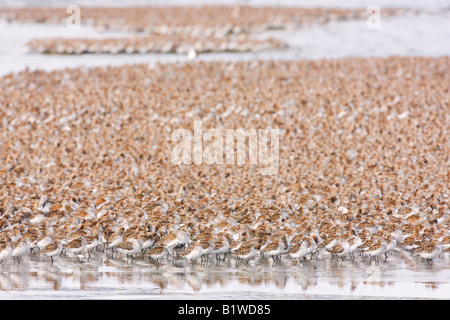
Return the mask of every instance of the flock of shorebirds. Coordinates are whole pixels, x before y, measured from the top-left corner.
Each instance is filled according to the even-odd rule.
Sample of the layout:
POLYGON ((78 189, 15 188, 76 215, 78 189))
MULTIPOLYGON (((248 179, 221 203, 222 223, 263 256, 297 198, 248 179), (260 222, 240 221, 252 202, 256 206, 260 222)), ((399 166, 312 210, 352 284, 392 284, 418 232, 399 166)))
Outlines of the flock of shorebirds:
POLYGON ((35 39, 28 42, 23 49, 27 52, 32 51, 41 53, 74 54, 97 53, 95 54, 106 53, 115 54, 126 53, 130 54, 137 53, 166 53, 189 54, 193 49, 196 53, 219 52, 241 52, 258 51, 283 48, 287 46, 280 41, 272 38, 262 40, 252 39, 244 35, 232 38, 228 37, 216 38, 218 37, 196 37, 177 34, 175 35, 156 35, 135 37, 94 39, 35 39))
MULTIPOLYGON (((292 30, 300 26, 316 23, 322 24, 338 20, 366 18, 365 10, 351 9, 294 8, 234 6, 204 7, 174 7, 82 8, 82 15, 83 24, 91 24, 102 30, 120 30, 138 34, 142 36, 127 36, 120 38, 92 39, 72 39, 68 38, 46 39, 33 39, 24 46, 25 51, 54 54, 84 54, 88 53, 103 54, 113 54, 126 53, 131 54, 160 53, 195 54, 211 52, 250 52, 285 48, 287 44, 275 39, 260 40, 249 38, 247 34, 276 29, 292 30)), ((66 8, 28 8, 24 10, 20 8, 0 8, 0 16, 10 21, 49 23, 67 23, 66 8)), ((398 14, 399 10, 387 9, 382 12, 388 15, 398 14)))
POLYGON ((283 263, 295 259, 308 264, 311 259, 360 259, 367 263, 380 263, 398 252, 415 255, 418 263, 429 265, 436 259, 443 259, 449 248, 450 222, 448 173, 449 133, 448 91, 450 58, 391 57, 386 58, 292 61, 206 62, 125 66, 46 72, 28 70, 0 78, 0 163, 0 261, 9 264, 16 263, 31 254, 45 261, 57 260, 61 254, 83 261, 91 255, 108 255, 123 260, 144 259, 153 263, 213 261, 217 259, 242 263, 261 258, 283 263), (278 174, 266 176, 258 174, 260 165, 179 165, 170 161, 175 141, 170 141, 171 133, 181 128, 190 128, 197 119, 204 119, 204 128, 281 128, 278 174))
POLYGON ((272 258, 275 264, 285 257, 303 262, 325 253, 333 259, 354 259, 358 253, 363 261, 367 259, 378 264, 381 256, 386 260, 395 250, 406 250, 426 261, 429 265, 445 251, 450 251, 450 233, 445 226, 448 222, 450 211, 446 204, 433 205, 421 211, 417 208, 391 208, 375 214, 359 210, 351 212, 342 206, 335 215, 328 212, 313 213, 309 207, 295 205, 287 208, 265 208, 256 213, 244 208, 240 210, 225 202, 216 212, 210 209, 199 210, 191 205, 183 205, 182 213, 173 209, 162 199, 150 201, 149 212, 142 210, 124 215, 119 215, 105 209, 112 200, 100 197, 87 209, 72 200, 54 204, 44 195, 37 204, 36 210, 12 207, 1 216, 0 249, 0 260, 3 264, 10 258, 19 263, 25 255, 42 255, 50 258, 53 264, 54 258, 66 253, 80 260, 80 255, 89 257, 93 252, 102 252, 127 260, 148 257, 159 263, 168 259, 184 259, 193 263, 199 259, 205 264, 213 255, 217 263, 230 256, 246 263, 254 257, 272 258))
MULTIPOLYGON (((224 6, 176 6, 160 7, 141 6, 137 7, 80 7, 82 23, 86 23, 104 30, 120 30, 131 32, 166 35, 175 34, 198 36, 213 36, 221 37, 231 34, 253 33, 273 29, 291 29, 303 25, 310 25, 314 23, 327 23, 333 21, 348 19, 367 19, 367 10, 355 9, 320 8, 280 7, 224 6)), ((10 21, 48 23, 61 23, 66 24, 68 16, 66 7, 62 8, 52 7, 34 8, 0 8, 0 17, 10 21)), ((392 15, 400 13, 405 10, 383 8, 383 15, 392 15)))

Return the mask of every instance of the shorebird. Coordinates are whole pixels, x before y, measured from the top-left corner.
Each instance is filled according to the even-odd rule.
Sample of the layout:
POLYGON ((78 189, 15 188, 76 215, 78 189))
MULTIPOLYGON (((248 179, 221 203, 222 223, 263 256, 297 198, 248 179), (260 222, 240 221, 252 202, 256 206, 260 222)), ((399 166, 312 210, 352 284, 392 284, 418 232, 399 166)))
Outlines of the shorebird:
POLYGON ((94 250, 96 248, 100 245, 100 239, 99 234, 95 234, 86 236, 86 249, 88 253, 89 257, 91 254, 94 250))
POLYGON ((420 250, 416 252, 421 258, 426 259, 427 263, 429 266, 433 263, 433 259, 437 258, 440 254, 442 251, 442 243, 438 242, 440 243, 435 244, 431 243, 424 245, 420 250))
POLYGON ((11 240, 12 243, 14 243, 21 239, 23 236, 18 227, 16 226, 14 226, 14 227, 11 231, 9 236, 11 240))
POLYGON ((219 261, 221 260, 220 255, 223 254, 223 260, 225 260, 225 257, 228 252, 230 246, 228 240, 224 237, 214 243, 214 247, 212 253, 216 255, 216 260, 219 261))
POLYGON ((403 233, 401 229, 395 229, 397 230, 393 231, 390 233, 394 238, 397 244, 398 243, 401 241, 401 240, 403 236, 403 233))
POLYGON ((54 241, 51 235, 51 233, 47 233, 45 234, 39 238, 37 242, 36 241, 36 246, 39 250, 39 252, 40 252, 51 243, 54 241))
POLYGON ((13 248, 10 240, 9 239, 5 241, 2 241, 0 244, 0 260, 2 264, 3 265, 5 261, 9 259, 12 256, 13 248))
POLYGON ((207 262, 209 257, 209 254, 213 252, 214 248, 214 246, 212 242, 207 240, 201 240, 200 243, 201 246, 203 251, 202 252, 201 258, 203 262, 207 262))
POLYGON ((352 262, 353 261, 355 257, 354 253, 356 252, 363 243, 363 241, 357 236, 355 236, 348 241, 350 245, 350 251, 349 253, 351 257, 352 262))
POLYGON ((420 246, 421 240, 421 238, 419 239, 414 236, 408 236, 410 237, 406 237, 401 243, 397 244, 404 249, 404 250, 409 251, 412 256, 413 254, 415 249, 416 249, 420 246))
POLYGON ((33 216, 29 218, 29 220, 33 225, 38 226, 46 217, 44 212, 40 211, 36 212, 38 213, 33 214, 33 216))
POLYGON ((29 254, 31 245, 30 240, 27 238, 29 237, 25 237, 20 240, 14 243, 13 246, 13 250, 11 255, 19 264, 20 262, 22 257, 25 255, 29 254))
POLYGON ((386 252, 386 248, 387 246, 385 241, 384 240, 380 240, 368 248, 366 252, 364 253, 370 256, 369 265, 374 258, 376 264, 380 263, 379 262, 379 256, 385 253, 386 252))
POLYGON ((42 249, 40 253, 51 258, 52 264, 54 261, 53 257, 61 254, 62 250, 62 246, 61 242, 57 241, 56 242, 52 242, 48 244, 45 248, 42 249))
POLYGON ((142 240, 129 236, 128 238, 115 246, 119 253, 126 255, 127 259, 127 263, 129 258, 133 261, 134 257, 136 254, 141 252, 142 248, 142 240))
POLYGON ((328 251, 332 249, 334 246, 338 244, 338 241, 336 236, 334 235, 329 235, 324 241, 319 244, 319 249, 322 248, 328 251))
POLYGON ((232 240, 230 243, 229 251, 232 253, 236 252, 244 243, 244 241, 240 240, 232 240))
POLYGON ((397 246, 397 241, 394 235, 390 235, 385 241, 387 241, 385 253, 384 252, 385 257, 385 261, 387 260, 388 256, 387 254, 394 250, 397 246))
POLYGON ((306 241, 307 243, 307 254, 310 254, 310 260, 311 260, 314 254, 318 254, 319 252, 319 245, 321 240, 315 235, 311 235, 313 236, 308 237, 306 241))
POLYGON ((261 249, 261 252, 263 252, 264 256, 271 256, 274 262, 275 260, 280 262, 280 255, 285 252, 285 248, 283 242, 281 241, 274 241, 270 243, 263 249, 261 249))
POLYGON ((257 255, 258 251, 252 246, 241 246, 237 251, 233 253, 233 257, 234 256, 241 260, 245 260, 246 261, 246 265, 248 264, 250 259, 257 255))
POLYGON ((145 253, 145 255, 146 255, 155 260, 156 260, 158 266, 160 265, 159 261, 164 258, 168 253, 168 249, 163 246, 158 246, 154 247, 145 253))
POLYGON ((450 249, 450 236, 447 236, 443 238, 441 244, 442 242, 442 247, 444 251, 446 251, 450 249))
POLYGON ((109 248, 111 248, 112 253, 114 254, 115 249, 116 251, 115 246, 117 245, 123 241, 123 234, 125 230, 124 226, 123 228, 122 226, 117 232, 113 233, 109 236, 107 238, 105 242, 107 250, 109 248))
POLYGON ((181 230, 178 230, 168 235, 162 242, 162 244, 170 251, 174 251, 178 257, 179 253, 179 250, 189 243, 189 233, 181 230))
POLYGON ((71 241, 65 245, 63 245, 63 247, 66 251, 72 253, 79 261, 79 254, 83 252, 87 251, 87 245, 86 240, 83 236, 78 238, 71 241))
POLYGON ((37 242, 41 239, 42 234, 40 230, 37 228, 31 228, 27 230, 26 235, 30 240, 30 252, 34 254, 35 253, 35 249, 39 249, 38 248, 37 242))
POLYGON ((343 261, 346 255, 350 253, 351 247, 351 246, 347 240, 339 239, 339 243, 334 246, 331 249, 327 250, 331 253, 332 257, 341 258, 342 260, 343 261))
POLYGON ((308 248, 306 240, 305 240, 300 243, 297 243, 292 246, 287 253, 292 258, 299 261, 306 262, 306 256, 308 253, 308 248))
POLYGON ((147 231, 141 231, 139 235, 142 240, 143 240, 142 249, 142 253, 146 253, 144 252, 151 247, 155 242, 155 239, 158 237, 153 232, 147 231))
POLYGON ((200 243, 196 242, 188 248, 186 252, 181 255, 187 260, 190 260, 193 265, 197 259, 202 256, 203 252, 203 249, 200 243))
POLYGON ((305 237, 304 233, 299 233, 301 234, 295 234, 297 235, 293 236, 290 242, 291 245, 299 244, 303 242, 301 241, 304 241, 304 237, 305 237))

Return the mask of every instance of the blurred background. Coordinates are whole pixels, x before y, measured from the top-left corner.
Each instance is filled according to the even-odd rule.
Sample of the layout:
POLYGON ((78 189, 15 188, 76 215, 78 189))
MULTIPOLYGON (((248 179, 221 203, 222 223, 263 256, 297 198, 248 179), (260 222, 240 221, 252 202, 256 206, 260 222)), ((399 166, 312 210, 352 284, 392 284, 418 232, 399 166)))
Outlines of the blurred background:
POLYGON ((83 54, 79 55, 45 54, 26 52, 26 44, 31 40, 45 38, 75 38, 98 39, 130 36, 124 31, 103 31, 83 24, 80 29, 70 29, 64 24, 25 23, 8 21, 0 15, 0 76, 27 68, 32 70, 41 69, 46 71, 68 67, 118 65, 126 63, 145 63, 185 61, 193 58, 203 60, 301 59, 311 59, 352 57, 381 57, 397 55, 422 56, 441 56, 450 54, 450 0, 399 0, 395 1, 379 0, 351 0, 343 1, 321 0, 240 0, 236 1, 214 0, 156 0, 152 1, 136 0, 127 1, 111 0, 83 0, 79 1, 59 0, 40 1, 36 0, 0 0, 0 8, 10 7, 19 8, 51 6, 65 8, 71 5, 81 6, 81 19, 85 7, 162 6, 222 5, 241 6, 276 6, 338 8, 358 8, 364 12, 371 5, 379 6, 382 14, 384 9, 391 8, 408 8, 405 13, 386 17, 382 16, 380 28, 372 30, 367 27, 367 19, 355 19, 331 21, 325 24, 314 24, 287 30, 270 30, 249 34, 250 38, 260 40, 271 38, 281 41, 287 46, 281 50, 257 50, 250 52, 215 52, 197 55, 154 52, 138 54, 83 54))

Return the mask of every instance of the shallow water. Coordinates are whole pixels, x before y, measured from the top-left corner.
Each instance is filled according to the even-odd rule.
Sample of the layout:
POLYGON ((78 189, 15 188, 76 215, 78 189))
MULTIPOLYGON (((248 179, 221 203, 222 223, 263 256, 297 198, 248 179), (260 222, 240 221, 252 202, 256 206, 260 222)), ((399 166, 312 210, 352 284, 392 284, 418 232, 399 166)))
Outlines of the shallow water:
POLYGON ((312 259, 304 264, 283 257, 281 263, 274 264, 272 259, 254 259, 246 265, 229 258, 217 264, 212 256, 206 265, 199 262, 193 265, 183 260, 166 260, 158 267, 153 260, 138 258, 132 262, 103 253, 94 253, 91 258, 84 257, 79 260, 65 255, 57 258, 53 264, 48 258, 36 257, 27 258, 18 265, 10 261, 4 265, 0 277, 0 299, 152 299, 323 299, 379 298, 388 299, 406 299, 419 298, 446 299, 450 298, 450 260, 443 255, 430 266, 419 258, 402 251, 390 255, 387 261, 374 262, 362 261, 361 257, 356 257, 354 261, 336 261, 327 256, 312 259))

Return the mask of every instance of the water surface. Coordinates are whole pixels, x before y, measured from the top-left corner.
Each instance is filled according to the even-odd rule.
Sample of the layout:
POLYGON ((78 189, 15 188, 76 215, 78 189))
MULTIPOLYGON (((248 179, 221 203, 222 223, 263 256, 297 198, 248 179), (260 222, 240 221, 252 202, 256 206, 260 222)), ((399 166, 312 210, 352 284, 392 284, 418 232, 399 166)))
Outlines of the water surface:
POLYGON ((132 262, 99 252, 94 254, 91 258, 84 257, 79 261, 64 255, 55 259, 53 265, 48 258, 38 256, 27 258, 18 265, 10 261, 4 265, 0 277, 0 299, 168 299, 328 299, 371 298, 396 299, 429 298, 446 299, 450 298, 450 260, 444 255, 429 267, 424 261, 405 252, 397 252, 378 264, 356 257, 354 261, 336 261, 327 256, 316 258, 303 264, 284 257, 280 263, 273 263, 272 259, 256 259, 247 264, 238 262, 234 259, 228 259, 217 264, 212 256, 206 265, 199 262, 193 265, 183 260, 166 260, 158 267, 153 260, 138 258, 132 262))

